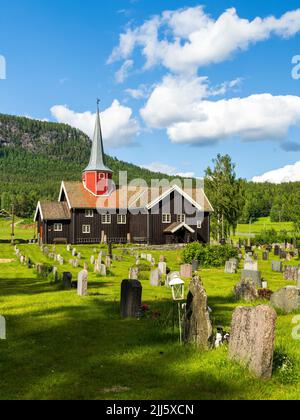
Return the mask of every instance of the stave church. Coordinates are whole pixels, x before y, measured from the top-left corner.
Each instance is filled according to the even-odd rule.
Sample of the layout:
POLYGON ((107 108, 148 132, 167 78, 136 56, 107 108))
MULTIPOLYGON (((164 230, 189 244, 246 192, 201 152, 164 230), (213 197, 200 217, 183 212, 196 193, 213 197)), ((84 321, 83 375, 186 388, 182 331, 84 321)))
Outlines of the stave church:
POLYGON ((53 202, 38 201, 34 219, 37 225, 38 239, 41 244, 96 244, 103 243, 164 245, 165 244, 182 244, 192 242, 208 243, 210 239, 210 215, 214 210, 202 188, 183 188, 176 184, 164 188, 160 187, 156 188, 143 186, 137 187, 129 187, 125 185, 116 188, 113 181, 113 171, 107 167, 104 151, 99 106, 96 115, 95 127, 89 164, 83 171, 81 181, 77 182, 62 181, 57 201, 53 202))

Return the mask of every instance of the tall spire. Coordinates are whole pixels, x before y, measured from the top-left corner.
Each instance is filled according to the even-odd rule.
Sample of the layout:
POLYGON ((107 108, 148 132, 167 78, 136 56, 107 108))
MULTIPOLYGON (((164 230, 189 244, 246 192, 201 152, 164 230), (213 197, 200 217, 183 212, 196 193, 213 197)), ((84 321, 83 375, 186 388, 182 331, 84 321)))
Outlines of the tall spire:
POLYGON ((99 105, 101 100, 97 99, 97 111, 94 135, 91 153, 90 161, 88 167, 84 171, 99 171, 112 172, 106 165, 104 150, 103 143, 102 131, 101 126, 100 112, 99 105))

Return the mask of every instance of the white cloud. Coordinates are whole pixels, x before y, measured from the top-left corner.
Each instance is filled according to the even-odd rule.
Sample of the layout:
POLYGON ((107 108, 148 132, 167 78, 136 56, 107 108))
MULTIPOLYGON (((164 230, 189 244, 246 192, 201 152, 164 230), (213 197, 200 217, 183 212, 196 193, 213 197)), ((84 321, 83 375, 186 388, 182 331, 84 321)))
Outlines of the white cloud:
POLYGON ((115 76, 116 78, 117 83, 122 84, 128 78, 130 69, 132 68, 134 64, 133 60, 126 60, 120 69, 117 71, 115 76))
POLYGON ((206 99, 216 93, 215 89, 210 89, 206 78, 187 78, 175 76, 166 76, 160 85, 155 87, 145 106, 140 112, 148 127, 166 129, 170 140, 175 143, 198 144, 221 140, 236 136, 246 140, 266 140, 283 139, 291 127, 300 123, 300 97, 294 96, 273 96, 269 94, 252 95, 244 98, 236 98, 213 101, 206 99))
MULTIPOLYGON (((135 138, 139 133, 139 125, 136 119, 132 118, 132 109, 121 105, 118 100, 114 100, 111 106, 101 113, 102 126, 103 132, 103 137, 107 147, 112 148, 116 148, 134 144, 135 138)), ((56 105, 51 108, 51 112, 58 122, 68 124, 83 131, 85 133, 92 139, 95 123, 96 114, 89 112, 78 113, 70 109, 66 106, 60 105, 56 105)))
POLYGON ((126 94, 130 96, 134 99, 138 100, 139 99, 144 99, 148 97, 150 93, 150 90, 148 86, 144 84, 142 84, 135 89, 129 88, 125 90, 126 94))
POLYGON ((140 166, 151 171, 160 173, 172 176, 178 176, 184 178, 195 178, 196 176, 194 172, 180 172, 177 168, 170 165, 158 162, 153 162, 153 163, 146 165, 142 165, 140 166))
POLYGON ((268 182, 276 184, 278 184, 286 182, 293 182, 300 181, 300 161, 298 162, 297 162, 293 165, 288 165, 280 169, 268 172, 261 176, 255 177, 253 178, 253 182, 260 183, 268 182))
POLYGON ((157 128, 167 128, 172 125, 184 121, 189 121, 195 119, 204 118, 199 109, 199 104, 202 98, 209 96, 209 88, 207 82, 207 78, 198 77, 187 80, 181 77, 175 77, 169 75, 164 78, 161 84, 156 86, 151 94, 145 107, 140 111, 143 118, 150 127, 157 128))
POLYGON ((119 45, 113 51, 108 61, 110 63, 120 59, 127 60, 131 57, 137 47, 139 48, 146 61, 145 68, 160 64, 175 73, 195 74, 200 67, 214 63, 218 63, 228 59, 236 52, 245 50, 258 42, 266 40, 274 36, 285 38, 293 36, 300 31, 300 9, 288 12, 277 19, 272 16, 265 18, 258 17, 252 20, 240 18, 234 8, 228 9, 216 19, 211 18, 204 10, 203 5, 192 8, 181 9, 174 11, 164 11, 162 15, 153 17, 138 27, 129 29, 124 33, 120 35, 119 45))

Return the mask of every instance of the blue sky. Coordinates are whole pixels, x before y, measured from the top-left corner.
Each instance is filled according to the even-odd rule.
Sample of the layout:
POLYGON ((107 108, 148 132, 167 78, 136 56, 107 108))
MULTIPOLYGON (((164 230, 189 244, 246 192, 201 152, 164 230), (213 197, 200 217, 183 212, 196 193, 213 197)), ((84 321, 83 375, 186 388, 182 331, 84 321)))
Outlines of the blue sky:
MULTIPOLYGON (((196 1, 116 0, 112 1, 86 0, 42 0, 2 1, 0 19, 0 54, 6 58, 7 78, 0 81, 0 112, 69 123, 90 133, 95 110, 95 100, 98 95, 102 101, 104 133, 107 151, 118 158, 155 169, 202 176, 204 170, 218 153, 229 153, 237 165, 238 175, 248 179, 300 161, 300 100, 299 96, 300 81, 292 78, 292 58, 300 53, 299 2, 295 1, 196 1), (119 44, 120 34, 125 34, 124 43, 119 44), (262 20, 270 16, 275 19, 262 20)), ((284 176, 296 181, 299 164, 280 171, 284 176)))

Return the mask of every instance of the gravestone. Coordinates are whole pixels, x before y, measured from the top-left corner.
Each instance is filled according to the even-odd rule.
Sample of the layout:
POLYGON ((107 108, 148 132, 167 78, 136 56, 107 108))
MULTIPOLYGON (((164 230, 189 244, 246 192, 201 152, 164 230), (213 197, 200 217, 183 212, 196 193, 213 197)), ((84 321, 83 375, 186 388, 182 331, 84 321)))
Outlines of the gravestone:
POLYGON ((186 311, 184 321, 184 330, 183 334, 184 338, 184 342, 196 345, 200 350, 207 350, 211 347, 213 332, 213 330, 207 303, 207 294, 201 283, 199 277, 195 276, 189 286, 189 291, 187 299, 186 311))
POLYGON ((235 297, 237 301, 243 300, 242 301, 250 302, 254 301, 258 299, 258 293, 256 285, 251 281, 249 280, 242 280, 239 284, 235 286, 234 291, 235 297))
POLYGON ((150 278, 150 282, 151 286, 156 287, 162 286, 161 285, 161 274, 159 269, 154 269, 156 270, 151 271, 150 278))
POLYGON ((173 273, 169 273, 166 278, 165 286, 168 287, 169 287, 169 283, 175 278, 176 278, 180 277, 180 273, 178 272, 171 272, 173 273))
POLYGON ((147 254, 142 253, 141 256, 142 261, 143 260, 147 260, 147 254))
POLYGON ((146 260, 150 263, 152 263, 152 255, 150 254, 148 254, 146 259, 148 259, 146 260))
POLYGON ((67 252, 71 252, 72 249, 70 245, 67 245, 67 252))
POLYGON ((75 261, 74 259, 72 264, 73 268, 76 268, 74 269, 78 268, 79 264, 79 262, 76 258, 75 261))
POLYGON ((264 261, 268 261, 269 259, 269 255, 268 251, 264 251, 262 255, 263 262, 264 261))
POLYGON ((167 264, 164 262, 159 262, 158 269, 159 269, 161 274, 164 275, 168 274, 167 273, 167 264))
POLYGON ((280 254, 280 247, 277 245, 275 245, 274 250, 274 254, 275 256, 279 256, 280 254))
POLYGON ((225 273, 228 274, 235 274, 237 271, 237 266, 235 262, 227 261, 225 267, 225 273))
POLYGON ((93 256, 91 256, 90 260, 90 264, 93 265, 95 264, 95 257, 93 256))
POLYGON ((75 247, 72 251, 72 255, 74 258, 77 254, 75 247))
POLYGON ((249 271, 258 271, 258 262, 256 261, 245 261, 244 264, 244 270, 249 271))
POLYGON ((107 270, 105 265, 103 264, 101 264, 100 269, 100 275, 104 277, 107 276, 107 270))
POLYGON ((57 282, 59 277, 58 275, 58 271, 57 267, 53 267, 52 274, 53 274, 53 278, 55 283, 57 282))
POLYGON ((132 280, 138 280, 139 269, 135 267, 131 267, 129 271, 129 279, 132 280))
POLYGON ((284 269, 284 279, 287 281, 293 281, 297 282, 299 274, 299 268, 295 266, 285 266, 284 269))
POLYGON ((276 313, 272 308, 266 305, 261 305, 256 307, 239 307, 234 311, 231 328, 231 335, 229 345, 229 358, 240 363, 249 369, 250 372, 259 378, 266 379, 270 379, 272 376, 274 348, 275 343, 276 313))
POLYGON ((141 307, 142 303, 142 286, 140 282, 136 280, 123 280, 121 287, 121 318, 133 318, 137 317, 141 307))
POLYGON ((272 261, 272 272, 282 273, 283 269, 283 263, 280 261, 272 261))
POLYGON ((242 270, 241 273, 241 282, 245 281, 249 281, 256 285, 257 287, 261 288, 262 286, 261 273, 260 271, 246 270, 242 270))
POLYGON ((280 258, 282 259, 286 259, 287 257, 287 252, 283 251, 280 251, 280 258))
POLYGON ((82 270, 78 275, 78 280, 77 278, 78 283, 77 286, 77 290, 78 296, 85 296, 87 295, 88 287, 88 271, 86 270, 82 270))
POLYGON ((106 267, 109 268, 111 267, 111 258, 108 256, 106 256, 105 263, 106 267))
POLYGON ((190 264, 183 264, 185 265, 181 265, 180 270, 180 276, 184 278, 192 278, 193 274, 192 265, 190 264))
POLYGON ((82 256, 80 252, 79 252, 77 256, 78 259, 81 260, 82 256))
POLYGON ((161 254, 159 261, 165 263, 166 263, 166 257, 162 255, 161 254))
POLYGON ((69 272, 64 272, 63 274, 62 281, 62 285, 63 289, 71 289, 72 287, 72 274, 69 272))
POLYGON ((194 272, 198 271, 199 266, 199 262, 197 260, 193 260, 192 263, 192 271, 194 272))
POLYGON ((292 312, 300 309, 300 288, 293 286, 288 286, 274 293, 273 294, 271 298, 271 304, 276 308, 286 313, 290 313, 292 312))

